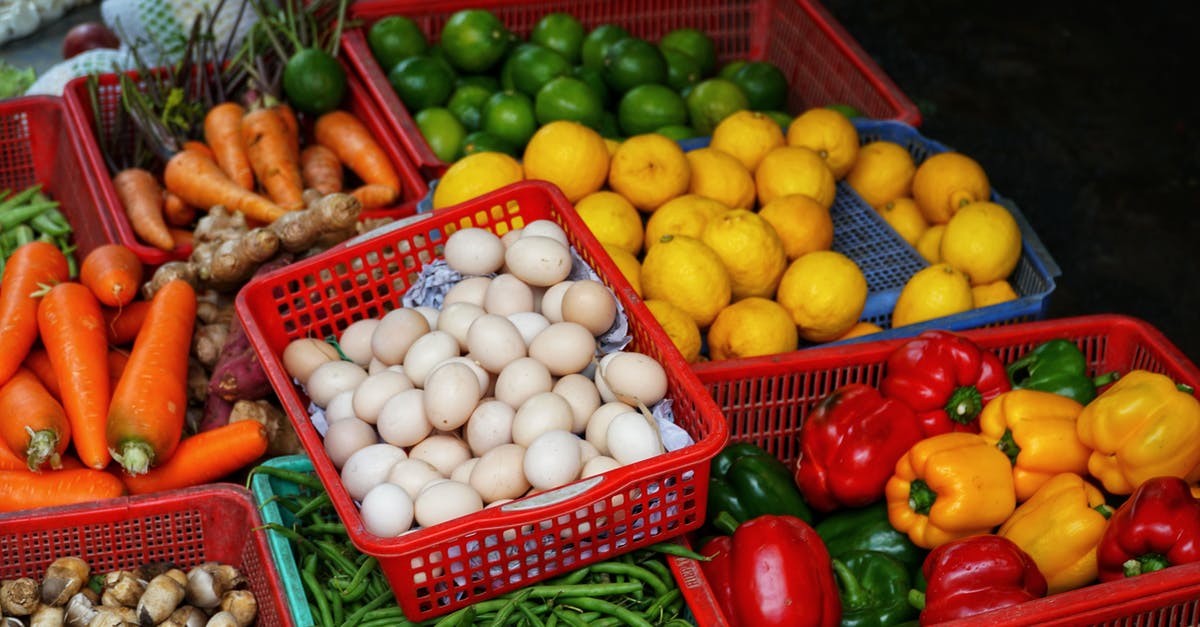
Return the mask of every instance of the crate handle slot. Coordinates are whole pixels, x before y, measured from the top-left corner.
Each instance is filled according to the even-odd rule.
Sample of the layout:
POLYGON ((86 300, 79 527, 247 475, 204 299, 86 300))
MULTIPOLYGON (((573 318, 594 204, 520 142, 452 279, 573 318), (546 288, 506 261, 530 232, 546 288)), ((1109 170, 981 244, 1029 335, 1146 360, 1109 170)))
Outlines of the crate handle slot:
POLYGON ((506 512, 530 510, 559 503, 573 498, 588 491, 603 481, 602 475, 591 478, 546 492, 522 499, 509 504, 502 505, 500 509, 506 512))

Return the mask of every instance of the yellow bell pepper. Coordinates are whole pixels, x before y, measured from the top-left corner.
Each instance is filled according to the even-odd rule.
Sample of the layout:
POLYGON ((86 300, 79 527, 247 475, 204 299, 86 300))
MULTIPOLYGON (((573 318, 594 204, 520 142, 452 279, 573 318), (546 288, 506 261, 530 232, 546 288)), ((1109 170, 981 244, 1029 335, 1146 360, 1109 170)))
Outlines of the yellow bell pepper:
POLYGON ((1015 509, 1015 493, 1010 462, 1005 455, 979 435, 965 432, 950 432, 921 440, 907 451, 896 463, 894 474, 887 483, 885 489, 889 520, 895 529, 908 535, 915 545, 931 549, 959 538, 988 533, 1007 519, 1015 509))
POLYGON ((1077 474, 1063 473, 1054 476, 1045 482, 1028 501, 1020 505, 999 530, 997 534, 1011 540, 1029 554, 1047 580, 1049 594, 1083 587, 1098 577, 1097 547, 1103 536, 1112 510, 1107 506, 1102 492, 1077 474))
POLYGON ((1088 459, 1092 451, 1081 442, 1077 434, 1076 421, 1084 406, 1073 399, 1055 393, 1020 389, 1003 393, 986 404, 979 418, 980 435, 1008 456, 1011 462, 1017 502, 1028 500, 1040 486, 1052 477, 1063 472, 1086 474, 1088 459))
POLYGON ((1195 483, 1200 477, 1200 402, 1188 391, 1181 391, 1168 376, 1141 370, 1135 370, 1126 374, 1084 408, 1077 421, 1077 433, 1083 444, 1093 449, 1088 462, 1088 472, 1102 482, 1104 489, 1113 494, 1130 494, 1147 479, 1158 476, 1174 476, 1195 483))

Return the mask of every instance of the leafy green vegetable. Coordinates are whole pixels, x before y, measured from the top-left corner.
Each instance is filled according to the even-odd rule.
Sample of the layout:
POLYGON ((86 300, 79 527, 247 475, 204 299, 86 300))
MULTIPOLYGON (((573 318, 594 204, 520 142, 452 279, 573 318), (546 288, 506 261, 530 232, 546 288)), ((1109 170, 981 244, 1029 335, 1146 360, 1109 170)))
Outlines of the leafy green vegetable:
POLYGON ((0 98, 8 98, 22 95, 34 82, 37 77, 32 67, 22 69, 10 64, 0 58, 0 98))

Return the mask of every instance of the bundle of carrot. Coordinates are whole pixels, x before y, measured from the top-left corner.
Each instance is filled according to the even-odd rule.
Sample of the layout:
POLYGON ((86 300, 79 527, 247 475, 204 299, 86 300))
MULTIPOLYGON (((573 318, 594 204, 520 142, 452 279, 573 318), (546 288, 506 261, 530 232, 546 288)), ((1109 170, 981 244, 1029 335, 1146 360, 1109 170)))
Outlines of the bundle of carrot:
POLYGON ((161 287, 149 301, 137 301, 143 268, 132 250, 117 244, 98 247, 82 259, 78 281, 70 280, 66 258, 56 246, 36 240, 18 248, 10 258, 0 285, 0 454, 0 512, 112 498, 127 493, 155 492, 215 481, 262 457, 269 443, 263 425, 252 421, 231 423, 191 437, 183 438, 189 360, 197 303, 195 290, 185 281, 173 281, 161 287))

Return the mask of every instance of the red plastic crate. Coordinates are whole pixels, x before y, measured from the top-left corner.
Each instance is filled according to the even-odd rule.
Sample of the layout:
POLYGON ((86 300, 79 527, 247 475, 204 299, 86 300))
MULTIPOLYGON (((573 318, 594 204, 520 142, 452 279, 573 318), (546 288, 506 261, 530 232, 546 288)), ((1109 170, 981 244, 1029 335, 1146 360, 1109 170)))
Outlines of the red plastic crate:
POLYGON ((94 248, 112 241, 112 236, 85 183, 86 169, 73 148, 80 142, 74 128, 67 121, 67 114, 62 98, 46 96, 31 96, 0 100, 0 190, 9 189, 15 192, 40 183, 44 193, 60 203, 59 209, 72 225, 76 259, 80 260, 94 248))
MULTIPOLYGON (((87 77, 80 77, 69 82, 64 90, 64 97, 71 124, 79 138, 74 144, 86 171, 97 210, 103 214, 116 241, 132 249, 146 265, 157 266, 168 261, 186 259, 191 251, 190 246, 181 246, 170 252, 161 250, 143 242, 134 234, 112 184, 112 176, 102 156, 96 134, 96 117, 87 89, 87 77)), ((371 217, 403 217, 415 213, 415 203, 427 194, 428 186, 393 133, 389 132, 386 119, 371 101, 371 96, 361 82, 351 75, 348 79, 343 108, 358 117, 378 141, 400 177, 402 188, 400 198, 394 207, 370 212, 371 217)), ((116 125, 121 93, 118 75, 109 73, 99 76, 98 99, 104 133, 111 133, 116 125)), ((121 139, 123 150, 132 150, 132 134, 121 139)), ((129 75, 137 81, 138 73, 132 70, 129 75)))
MULTIPOLYGON (((817 402, 836 388, 853 382, 876 386, 884 375, 887 355, 909 339, 903 338, 821 348, 743 361, 742 372, 696 369, 698 376, 716 400, 730 424, 732 441, 752 442, 773 453, 787 465, 794 464, 800 452, 798 436, 801 424, 817 402)), ((1200 619, 1200 564, 1189 564, 1110 583, 1097 584, 954 623, 968 625, 1196 624, 1200 619)), ((1009 363, 1043 342, 1057 337, 1072 340, 1085 352, 1091 374, 1142 369, 1165 374, 1180 383, 1200 388, 1200 370, 1159 331, 1144 321, 1120 315, 1095 315, 1025 323, 959 332, 1009 363)), ((705 583, 684 590, 700 625, 727 625, 705 583), (702 617, 697 608, 712 608, 711 614, 702 617)))
POLYGON ((408 226, 381 230, 251 281, 236 297, 236 312, 353 542, 365 553, 376 556, 409 620, 425 619, 697 528, 703 523, 710 459, 726 444, 728 433, 724 418, 659 325, 649 324, 650 314, 556 186, 527 180, 430 215, 408 226), (369 534, 309 418, 308 400, 281 366, 281 353, 293 338, 334 336, 356 319, 379 317, 398 306, 401 296, 417 277, 422 266, 440 257, 445 239, 459 228, 482 227, 501 235, 537 219, 551 219, 564 228, 573 247, 613 291, 626 311, 633 340, 628 349, 645 353, 664 364, 675 421, 693 437, 696 444, 557 489, 547 495, 529 498, 389 539, 369 534))
POLYGON ((365 33, 374 22, 389 15, 404 15, 414 20, 433 43, 448 17, 460 9, 483 8, 493 11, 509 29, 526 39, 539 18, 550 12, 570 12, 589 30, 603 23, 618 23, 635 36, 655 41, 674 28, 689 27, 700 29, 714 38, 720 63, 742 58, 771 61, 780 67, 789 83, 787 109, 794 112, 835 103, 850 104, 870 118, 899 120, 917 126, 921 119, 919 111, 834 17, 817 0, 645 0, 641 2, 613 2, 609 0, 548 0, 517 2, 502 0, 437 0, 432 2, 408 0, 360 0, 349 7, 352 18, 363 20, 362 28, 345 31, 342 42, 348 62, 354 67, 426 176, 437 179, 448 165, 436 157, 387 79, 388 69, 377 64, 367 44, 365 33))
POLYGON ((0 515, 0 580, 29 576, 40 580, 47 566, 57 558, 74 554, 87 562, 93 574, 139 567, 149 562, 170 561, 185 569, 210 560, 237 566, 247 578, 258 605, 257 627, 291 626, 293 624, 252 495, 244 488, 230 484, 211 484, 204 486, 142 496, 126 497, 93 503, 31 510, 0 515))

